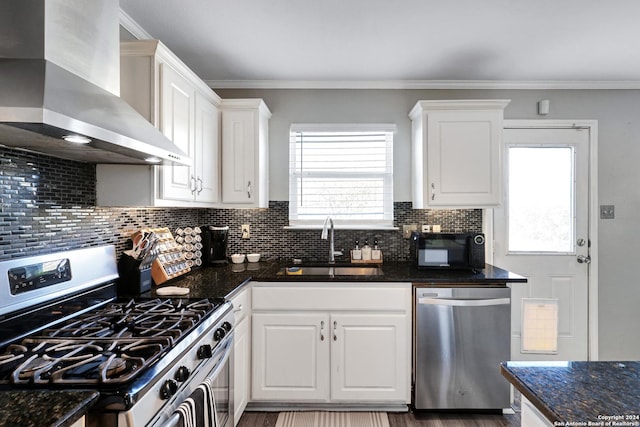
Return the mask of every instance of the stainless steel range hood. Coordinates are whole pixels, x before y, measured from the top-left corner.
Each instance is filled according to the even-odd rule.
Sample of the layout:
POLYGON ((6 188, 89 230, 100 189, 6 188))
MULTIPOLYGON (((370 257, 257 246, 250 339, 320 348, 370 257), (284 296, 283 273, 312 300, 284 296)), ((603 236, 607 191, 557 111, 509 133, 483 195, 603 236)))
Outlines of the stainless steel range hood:
POLYGON ((154 158, 167 162, 190 164, 190 158, 119 96, 120 79, 119 54, 119 3, 114 0, 1 0, 0 5, 0 144, 9 147, 18 148, 83 162, 110 163, 149 164, 147 159, 154 158), (65 141, 62 136, 81 135, 92 140, 87 144, 76 144, 65 141))

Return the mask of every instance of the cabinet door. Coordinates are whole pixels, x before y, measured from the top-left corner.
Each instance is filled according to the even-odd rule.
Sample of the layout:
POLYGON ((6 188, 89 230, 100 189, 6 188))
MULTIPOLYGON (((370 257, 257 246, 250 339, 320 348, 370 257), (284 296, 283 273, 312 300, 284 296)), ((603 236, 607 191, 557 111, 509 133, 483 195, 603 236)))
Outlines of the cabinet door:
POLYGON ((234 409, 234 416, 235 424, 237 425, 248 402, 250 389, 250 376, 251 364, 250 366, 251 355, 250 350, 249 319, 245 318, 235 326, 234 339, 234 409))
POLYGON ((408 357, 409 348, 407 318, 406 314, 332 314, 331 319, 331 401, 399 401, 406 402, 408 383, 410 375, 408 357))
POLYGON ((229 203, 250 204, 255 203, 258 183, 255 178, 257 141, 256 124, 256 111, 230 110, 222 112, 222 193, 223 203, 229 203))
MULTIPOLYGON (((194 159, 194 143, 193 126, 195 102, 195 91, 188 81, 167 64, 161 63, 160 68, 161 89, 160 98, 161 117, 160 128, 164 135, 169 139, 191 158, 194 159)), ((160 193, 162 199, 183 200, 189 201, 193 199, 192 191, 194 183, 192 167, 179 165, 167 165, 159 167, 160 173, 160 193)))
POLYGON ((327 401, 329 397, 329 351, 330 341, 329 318, 327 314, 319 313, 287 313, 281 314, 257 313, 252 315, 252 400, 317 401, 327 401))
POLYGON ((429 112, 427 120, 427 167, 426 198, 429 206, 494 206, 500 204, 500 147, 502 128, 502 111, 488 110, 484 111, 445 111, 429 112))
POLYGON ((195 151, 194 155, 195 173, 195 200, 203 202, 219 202, 220 162, 219 110, 202 96, 196 93, 195 114, 195 151))

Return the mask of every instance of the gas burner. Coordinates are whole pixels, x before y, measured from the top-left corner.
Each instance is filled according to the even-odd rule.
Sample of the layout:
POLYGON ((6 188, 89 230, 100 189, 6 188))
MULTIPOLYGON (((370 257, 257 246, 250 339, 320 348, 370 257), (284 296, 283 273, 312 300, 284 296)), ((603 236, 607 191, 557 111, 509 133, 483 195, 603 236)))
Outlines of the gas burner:
POLYGON ((38 356, 34 356, 29 359, 20 367, 20 371, 18 373, 20 380, 26 380, 31 378, 34 376, 34 372, 46 367, 50 366, 54 362, 38 356))
POLYGON ((127 360, 112 355, 107 361, 100 364, 98 368, 105 373, 105 377, 112 378, 123 372, 127 367, 127 360))

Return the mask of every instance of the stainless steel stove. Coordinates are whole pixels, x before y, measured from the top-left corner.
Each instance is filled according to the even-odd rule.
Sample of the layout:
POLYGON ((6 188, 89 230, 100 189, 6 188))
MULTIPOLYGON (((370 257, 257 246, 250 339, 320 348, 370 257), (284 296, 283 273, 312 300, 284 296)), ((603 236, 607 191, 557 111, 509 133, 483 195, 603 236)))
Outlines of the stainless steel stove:
POLYGON ((230 303, 222 299, 146 298, 118 299, 116 292, 117 271, 114 246, 104 246, 25 258, 0 263, 0 389, 93 389, 100 392, 100 400, 87 416, 88 426, 156 426, 185 425, 193 421, 202 426, 233 426, 231 390, 233 334, 233 316, 230 303))

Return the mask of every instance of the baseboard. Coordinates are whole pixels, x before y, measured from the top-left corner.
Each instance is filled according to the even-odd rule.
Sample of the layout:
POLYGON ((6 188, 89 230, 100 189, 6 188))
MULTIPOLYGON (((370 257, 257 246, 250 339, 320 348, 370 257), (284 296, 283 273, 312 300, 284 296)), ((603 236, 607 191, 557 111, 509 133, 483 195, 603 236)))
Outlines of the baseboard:
POLYGON ((393 402, 371 403, 302 403, 280 402, 250 402, 244 411, 263 412, 305 411, 342 411, 347 412, 364 411, 368 412, 372 411, 381 412, 408 412, 409 408, 407 404, 393 402))

